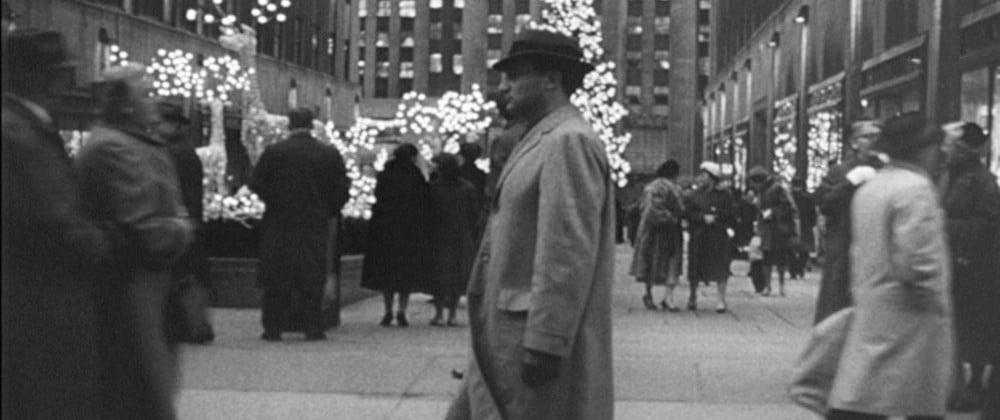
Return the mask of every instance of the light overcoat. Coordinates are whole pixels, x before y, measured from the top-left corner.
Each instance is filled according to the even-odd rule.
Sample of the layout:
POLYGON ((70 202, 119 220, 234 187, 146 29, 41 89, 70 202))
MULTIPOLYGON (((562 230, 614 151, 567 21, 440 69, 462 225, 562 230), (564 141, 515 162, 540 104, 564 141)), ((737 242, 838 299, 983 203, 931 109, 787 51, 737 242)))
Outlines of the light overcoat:
POLYGON ((532 127, 513 152, 500 178, 491 216, 474 268, 468 292, 473 355, 459 394, 448 415, 448 419, 583 419, 604 420, 613 418, 613 401, 610 300, 614 269, 614 189, 604 148, 596 133, 575 107, 568 105, 549 114, 532 127), (521 381, 521 363, 524 347, 562 357, 558 379, 537 388, 529 388, 521 381))
POLYGON ((893 163, 881 170, 878 175, 858 189, 851 209, 852 239, 850 258, 855 316, 848 333, 830 398, 831 408, 889 416, 944 416, 953 362, 953 340, 950 286, 951 270, 945 232, 943 211, 929 176, 920 169, 901 163, 893 163))

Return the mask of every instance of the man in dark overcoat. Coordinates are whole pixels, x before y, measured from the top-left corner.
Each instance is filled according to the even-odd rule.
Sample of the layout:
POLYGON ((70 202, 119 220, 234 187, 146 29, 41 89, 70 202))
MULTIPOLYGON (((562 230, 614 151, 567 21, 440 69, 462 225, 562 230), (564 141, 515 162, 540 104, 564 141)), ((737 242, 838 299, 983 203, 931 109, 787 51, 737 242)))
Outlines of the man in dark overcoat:
POLYGON ((797 176, 792 182, 792 195, 799 213, 800 229, 798 240, 793 244, 790 264, 790 275, 791 279, 803 278, 810 259, 811 254, 815 249, 815 240, 814 229, 817 222, 817 213, 815 200, 812 194, 807 191, 805 178, 797 176))
POLYGON ((326 339, 321 323, 321 299, 327 276, 327 257, 331 250, 327 247, 330 224, 334 222, 349 196, 349 181, 342 156, 334 146, 322 144, 310 134, 313 127, 313 112, 306 108, 296 108, 289 112, 290 137, 286 140, 269 146, 262 155, 254 171, 250 188, 258 194, 266 206, 261 226, 260 263, 258 273, 258 286, 264 290, 262 306, 263 340, 280 341, 282 332, 288 329, 295 297, 304 318, 307 341, 326 339))
POLYGON ((872 146, 881 132, 881 123, 873 120, 856 121, 851 127, 850 147, 848 157, 842 164, 831 167, 816 190, 814 196, 820 212, 825 217, 823 266, 814 319, 814 323, 818 323, 831 314, 851 305, 850 286, 850 270, 848 257, 851 233, 850 224, 850 210, 851 200, 857 188, 875 175, 875 168, 882 166, 882 162, 872 150, 872 146))
POLYGON ((13 34, 3 49, 3 77, 12 83, 5 83, 2 104, 2 265, 2 415, 4 419, 99 419, 99 359, 93 282, 98 265, 110 259, 110 236, 84 215, 79 198, 78 182, 51 114, 58 90, 67 87, 57 82, 61 73, 74 70, 67 65, 63 37, 55 32, 28 31, 13 34))
POLYGON ((998 350, 995 337, 990 334, 1000 320, 1000 313, 996 309, 1000 292, 1000 265, 996 264, 999 254, 997 245, 1000 222, 1000 193, 996 178, 982 162, 981 157, 988 139, 979 126, 973 123, 953 123, 945 126, 946 137, 942 148, 945 154, 946 169, 941 176, 939 187, 945 212, 952 260, 953 278, 952 290, 955 314, 959 362, 970 365, 971 375, 959 382, 966 385, 955 402, 955 409, 974 410, 980 406, 986 365, 991 360, 990 353, 998 350))

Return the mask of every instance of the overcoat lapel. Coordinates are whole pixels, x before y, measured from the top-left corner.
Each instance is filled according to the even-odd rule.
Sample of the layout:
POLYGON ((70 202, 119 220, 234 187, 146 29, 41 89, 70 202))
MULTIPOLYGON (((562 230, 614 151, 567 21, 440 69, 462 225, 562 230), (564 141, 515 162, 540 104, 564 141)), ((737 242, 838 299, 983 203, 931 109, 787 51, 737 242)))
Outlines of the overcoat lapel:
POLYGON ((510 157, 504 166, 497 183, 496 191, 492 204, 496 206, 502 193, 502 189, 504 182, 517 162, 519 160, 540 143, 545 134, 550 132, 567 118, 580 113, 572 104, 567 104, 549 114, 531 128, 523 137, 512 152, 510 157))

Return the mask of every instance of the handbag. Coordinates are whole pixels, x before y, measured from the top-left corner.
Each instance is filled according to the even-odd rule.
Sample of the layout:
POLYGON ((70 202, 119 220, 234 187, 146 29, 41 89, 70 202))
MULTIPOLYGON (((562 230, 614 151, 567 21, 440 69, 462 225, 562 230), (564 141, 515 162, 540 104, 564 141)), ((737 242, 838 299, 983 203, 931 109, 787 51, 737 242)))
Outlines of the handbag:
POLYGON ((820 415, 825 416, 829 412, 828 400, 839 365, 848 333, 852 324, 854 313, 854 307, 847 307, 829 316, 815 326, 803 352, 799 358, 794 368, 792 381, 788 391, 789 397, 794 403, 820 415))
POLYGON ((165 327, 169 343, 190 343, 203 344, 214 340, 214 332, 208 316, 208 308, 210 304, 210 296, 208 290, 203 286, 195 281, 193 276, 185 276, 174 284, 168 295, 166 321, 165 327))

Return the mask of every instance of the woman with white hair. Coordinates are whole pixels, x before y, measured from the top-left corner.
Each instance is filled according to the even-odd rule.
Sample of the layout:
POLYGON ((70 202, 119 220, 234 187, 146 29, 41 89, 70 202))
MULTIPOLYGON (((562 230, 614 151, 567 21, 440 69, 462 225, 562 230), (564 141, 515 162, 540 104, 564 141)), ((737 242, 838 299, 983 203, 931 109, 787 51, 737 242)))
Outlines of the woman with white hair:
POLYGON ((95 220, 115 226, 123 232, 115 264, 107 266, 103 284, 97 284, 102 364, 102 418, 172 419, 176 417, 172 401, 175 381, 175 358, 166 340, 164 321, 168 292, 171 285, 170 267, 187 249, 193 238, 193 226, 184 207, 176 173, 167 143, 149 131, 160 118, 150 94, 153 87, 141 65, 110 68, 97 83, 97 91, 101 120, 93 129, 90 139, 80 150, 76 163, 80 174, 84 205, 95 220))
POLYGON ((707 161, 702 163, 696 176, 696 189, 688 199, 685 207, 689 228, 690 239, 688 253, 688 279, 690 287, 690 295, 687 307, 692 311, 697 310, 697 290, 699 282, 716 282, 718 290, 718 299, 716 310, 720 314, 727 311, 726 294, 728 279, 730 275, 731 252, 732 246, 728 231, 735 224, 736 208, 735 199, 724 185, 720 184, 722 169, 720 165, 714 162, 707 161))

